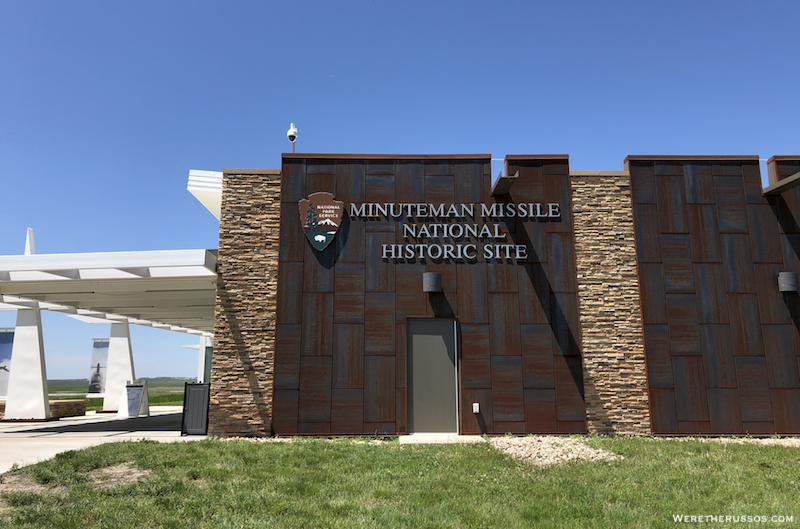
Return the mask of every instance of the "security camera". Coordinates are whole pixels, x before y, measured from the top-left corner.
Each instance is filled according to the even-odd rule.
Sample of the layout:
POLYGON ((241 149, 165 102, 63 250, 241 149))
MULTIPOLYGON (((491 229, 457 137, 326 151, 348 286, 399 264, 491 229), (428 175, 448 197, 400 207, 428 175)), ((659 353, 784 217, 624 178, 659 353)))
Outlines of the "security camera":
POLYGON ((298 132, 294 124, 295 123, 291 123, 290 129, 287 132, 287 138, 288 138, 290 142, 294 143, 298 135, 298 132))

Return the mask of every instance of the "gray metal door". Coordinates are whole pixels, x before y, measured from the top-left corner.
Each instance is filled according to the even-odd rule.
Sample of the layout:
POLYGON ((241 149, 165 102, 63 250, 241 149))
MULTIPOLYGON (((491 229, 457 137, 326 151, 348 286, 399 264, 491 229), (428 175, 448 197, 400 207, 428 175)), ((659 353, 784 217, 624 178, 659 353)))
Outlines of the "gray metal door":
POLYGON ((458 398, 456 350, 456 321, 452 319, 410 319, 407 326, 408 362, 408 425, 410 433, 431 432, 458 433, 458 398))

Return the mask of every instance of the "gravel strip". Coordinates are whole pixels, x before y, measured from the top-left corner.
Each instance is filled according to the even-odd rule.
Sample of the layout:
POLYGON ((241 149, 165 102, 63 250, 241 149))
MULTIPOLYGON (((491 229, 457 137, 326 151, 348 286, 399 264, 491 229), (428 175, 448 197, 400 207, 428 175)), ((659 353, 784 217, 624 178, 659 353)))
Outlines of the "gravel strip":
POLYGON ((530 436, 528 437, 496 437, 491 439, 491 444, 503 453, 537 466, 545 466, 561 464, 571 461, 591 461, 625 459, 621 456, 607 451, 592 448, 579 441, 567 438, 550 436, 530 436))

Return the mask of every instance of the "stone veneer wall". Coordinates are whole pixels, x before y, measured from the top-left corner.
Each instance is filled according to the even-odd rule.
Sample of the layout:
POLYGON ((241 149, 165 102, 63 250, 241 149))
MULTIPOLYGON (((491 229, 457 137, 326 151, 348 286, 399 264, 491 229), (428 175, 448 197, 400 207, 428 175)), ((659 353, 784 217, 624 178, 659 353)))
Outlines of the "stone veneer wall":
MULTIPOLYGON (((50 412, 50 419, 58 419, 64 417, 82 416, 86 414, 86 409, 88 400, 84 399, 75 399, 71 400, 49 400, 50 412)), ((4 418, 5 402, 0 402, 0 419, 4 418)))
POLYGON ((587 429, 589 433, 606 434, 649 434, 651 430, 637 268, 637 259, 629 177, 626 173, 592 171, 588 172, 571 172, 571 178, 583 370, 587 429))
POLYGON ((280 197, 281 179, 279 170, 264 170, 226 169, 224 173, 217 272, 218 276, 214 349, 212 362, 209 428, 209 435, 270 435, 272 431, 272 409, 275 343, 275 322, 280 234, 280 197))

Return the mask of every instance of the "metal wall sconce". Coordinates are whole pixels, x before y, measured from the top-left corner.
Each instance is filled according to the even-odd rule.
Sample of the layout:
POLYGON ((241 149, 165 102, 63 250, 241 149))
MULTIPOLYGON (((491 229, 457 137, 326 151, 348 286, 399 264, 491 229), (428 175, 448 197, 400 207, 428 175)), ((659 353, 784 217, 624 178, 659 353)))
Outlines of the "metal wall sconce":
POLYGON ((796 292, 800 291, 800 285, 798 282, 798 274, 793 272, 779 272, 778 281, 779 290, 782 292, 796 292))
POLYGON ((438 292, 442 292, 441 275, 440 273, 425 272, 423 275, 423 292, 428 293, 438 292))

